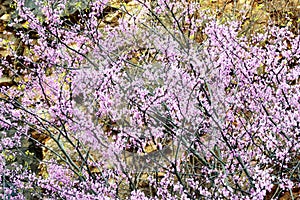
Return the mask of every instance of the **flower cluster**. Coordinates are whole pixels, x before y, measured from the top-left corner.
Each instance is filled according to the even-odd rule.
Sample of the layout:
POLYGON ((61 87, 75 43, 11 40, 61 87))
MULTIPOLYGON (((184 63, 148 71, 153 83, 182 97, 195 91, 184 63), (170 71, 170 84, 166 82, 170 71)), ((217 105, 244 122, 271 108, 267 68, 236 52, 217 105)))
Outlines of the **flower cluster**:
POLYGON ((26 2, 19 0, 17 10, 20 18, 29 22, 29 30, 18 30, 30 50, 28 55, 19 55, 14 58, 23 64, 24 72, 16 87, 2 87, 0 91, 0 161, 1 198, 29 199, 33 196, 50 199, 233 199, 263 199, 267 196, 279 197, 283 193, 299 187, 299 166, 300 68, 300 34, 290 31, 289 27, 281 28, 271 24, 265 33, 245 34, 242 24, 237 21, 224 22, 201 11, 201 5, 187 1, 178 2, 161 0, 152 2, 132 1, 136 9, 128 9, 129 3, 121 3, 117 8, 108 1, 93 1, 86 7, 77 6, 76 16, 67 15, 67 1, 38 1, 39 14, 24 6, 26 2), (45 157, 38 161, 40 171, 33 171, 26 160, 33 156, 23 150, 26 141, 42 149, 45 157), (109 11, 116 9, 121 15, 116 24, 104 24, 109 11), (30 39, 32 31, 38 39, 30 39), (20 161, 19 157, 26 157, 25 161, 20 161))

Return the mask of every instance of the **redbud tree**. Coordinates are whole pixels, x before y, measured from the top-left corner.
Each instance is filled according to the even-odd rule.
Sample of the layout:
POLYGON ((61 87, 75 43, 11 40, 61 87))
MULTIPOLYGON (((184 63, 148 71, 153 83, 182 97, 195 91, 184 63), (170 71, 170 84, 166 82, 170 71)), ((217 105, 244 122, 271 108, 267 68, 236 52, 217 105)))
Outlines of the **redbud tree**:
POLYGON ((36 1, 36 9, 27 8, 25 0, 18 0, 16 4, 18 16, 11 24, 26 21, 29 28, 17 30, 17 34, 28 47, 28 54, 21 55, 12 49, 13 63, 1 58, 0 76, 13 70, 16 62, 22 69, 14 72, 18 79, 16 87, 1 87, 0 106, 1 141, 0 145, 1 199, 246 199, 275 199, 287 192, 296 199, 294 192, 300 187, 299 95, 300 55, 300 32, 290 31, 291 26, 279 27, 270 22, 264 31, 246 35, 240 20, 221 20, 202 9, 200 3, 187 1, 137 1, 120 3, 117 8, 108 1, 92 0, 85 5, 77 3, 73 6, 76 11, 72 18, 68 16, 69 9, 67 0, 36 1), (30 141, 45 152, 44 159, 22 149, 24 141, 30 141), (33 170, 25 161, 21 164, 15 160, 26 157, 38 161, 39 170, 33 170), (114 24, 105 23, 110 9, 116 10, 119 16, 114 24), (40 141, 36 135, 47 139, 40 141))

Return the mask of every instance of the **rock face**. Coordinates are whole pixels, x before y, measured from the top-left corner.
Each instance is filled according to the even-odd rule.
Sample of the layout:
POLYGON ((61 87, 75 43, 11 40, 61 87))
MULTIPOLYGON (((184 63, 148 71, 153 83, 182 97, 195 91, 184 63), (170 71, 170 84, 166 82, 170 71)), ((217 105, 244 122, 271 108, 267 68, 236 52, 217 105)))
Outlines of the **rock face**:
POLYGON ((12 86, 14 84, 12 79, 7 77, 1 77, 0 80, 0 87, 5 86, 12 86))
MULTIPOLYGON (((279 26, 284 26, 291 22, 295 28, 300 28, 298 20, 300 16, 300 8, 298 0, 278 0, 274 1, 244 0, 235 1, 231 0, 203 0, 202 5, 203 9, 211 9, 215 15, 221 19, 238 19, 242 21, 245 32, 250 33, 257 31, 261 31, 268 20, 274 20, 279 26), (289 17, 291 21, 286 21, 285 14, 289 17), (246 12, 239 12, 244 9, 246 12)), ((12 56, 9 48, 17 50, 19 55, 26 54, 26 48, 15 35, 15 29, 23 26, 22 23, 13 27, 7 26, 11 19, 15 17, 14 11, 11 0, 2 0, 0 3, 0 57, 11 64, 17 65, 12 56)), ((39 147, 31 140, 23 140, 23 151, 31 153, 39 159, 49 160, 55 157, 49 149, 59 152, 59 148, 56 142, 45 134, 35 131, 31 131, 31 137, 46 146, 43 148, 39 147)), ((147 160, 162 158, 160 153, 169 156, 174 156, 174 149, 177 147, 167 147, 162 151, 158 151, 156 147, 151 144, 145 148, 146 155, 139 155, 135 154, 130 151, 125 151, 123 157, 130 166, 137 171, 142 169, 147 171, 147 166, 136 164, 145 164, 147 160)), ((110 1, 111 6, 106 9, 104 19, 102 24, 100 24, 100 28, 107 24, 113 26, 117 24, 119 18, 123 16, 122 12, 117 9, 121 6, 120 1, 110 1)), ((15 72, 6 66, 0 66, 3 71, 0 71, 0 87, 6 86, 9 87, 17 87, 17 79, 14 80, 15 72)), ((87 6, 84 1, 76 0, 78 1, 68 1, 66 16, 74 19, 76 23, 75 14, 78 6, 83 9, 87 6)), ((23 163, 28 162, 32 169, 37 172, 43 170, 43 166, 38 166, 37 160, 33 160, 19 160, 18 162, 23 163)), ((34 4, 32 0, 26 0, 25 5, 35 10, 36 14, 40 14, 39 7, 34 4)), ((136 4, 130 1, 126 1, 127 9, 130 11, 135 10, 136 4)), ((71 151, 72 147, 65 140, 60 141, 66 144, 64 147, 71 151)), ((76 162, 76 153, 70 157, 76 162)), ((148 162, 148 166, 155 166, 150 164, 148 162)), ((16 65, 14 70, 19 68, 16 65)), ((287 192, 284 196, 288 196, 287 192)))
POLYGON ((297 24, 297 21, 300 16, 300 5, 298 0, 280 0, 272 1, 250 0, 240 0, 236 1, 230 0, 220 0, 206 1, 202 1, 203 7, 212 9, 216 11, 216 15, 221 18, 230 19, 236 19, 240 20, 243 24, 244 30, 250 32, 248 33, 253 33, 258 31, 262 31, 269 20, 272 20, 276 25, 281 26, 285 26, 289 23, 292 23, 295 28, 295 30, 299 29, 299 21, 297 24), (289 22, 286 17, 287 17, 291 20, 289 22))
POLYGON ((0 16, 2 16, 7 13, 10 13, 12 10, 10 6, 12 2, 11 0, 0 0, 0 16))

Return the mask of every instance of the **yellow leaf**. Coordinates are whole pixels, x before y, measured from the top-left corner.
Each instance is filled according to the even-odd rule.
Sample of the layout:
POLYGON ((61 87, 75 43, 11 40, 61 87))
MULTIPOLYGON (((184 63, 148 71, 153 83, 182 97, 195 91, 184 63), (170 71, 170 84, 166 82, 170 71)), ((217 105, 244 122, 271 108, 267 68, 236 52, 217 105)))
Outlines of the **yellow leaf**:
POLYGON ((14 161, 15 159, 16 158, 12 155, 9 155, 6 157, 7 161, 14 161))
POLYGON ((33 156, 35 154, 33 153, 28 150, 26 150, 25 153, 27 156, 33 156))
POLYGON ((29 27, 29 22, 27 20, 26 22, 22 24, 22 27, 26 29, 30 28, 29 27))
POLYGON ((265 5, 261 4, 257 6, 257 9, 260 9, 264 7, 264 6, 265 5))
POLYGON ((10 8, 15 9, 16 7, 16 3, 15 2, 10 4, 10 8))
POLYGON ((81 2, 77 2, 75 5, 75 6, 77 9, 81 8, 82 4, 81 2))
POLYGON ((23 84, 22 85, 18 85, 18 90, 23 91, 24 91, 24 90, 26 86, 23 84))

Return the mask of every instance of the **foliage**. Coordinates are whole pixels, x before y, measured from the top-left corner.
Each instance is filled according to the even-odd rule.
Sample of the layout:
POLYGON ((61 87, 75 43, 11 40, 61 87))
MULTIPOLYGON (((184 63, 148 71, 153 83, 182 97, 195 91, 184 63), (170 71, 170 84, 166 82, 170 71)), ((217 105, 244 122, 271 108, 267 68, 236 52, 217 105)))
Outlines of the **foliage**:
MULTIPOLYGON (((19 16, 28 23, 26 28, 19 30, 18 34, 29 48, 29 53, 25 56, 15 53, 14 58, 22 67, 17 87, 1 87, 0 105, 1 151, 0 163, 2 199, 30 199, 34 198, 63 199, 259 199, 280 197, 287 190, 293 196, 293 191, 300 187, 299 132, 299 75, 300 39, 299 32, 291 31, 289 26, 280 27, 270 24, 264 33, 253 33, 250 37, 242 32, 242 22, 219 20, 200 8, 200 4, 186 1, 139 1, 122 3, 117 6, 105 1, 91 1, 87 9, 79 10, 75 19, 65 16, 66 4, 65 0, 37 1, 43 15, 38 16, 20 0, 16 4, 19 16), (44 158, 39 160, 40 173, 36 173, 26 164, 18 165, 14 159, 24 156, 33 157, 31 153, 22 150, 22 140, 29 140, 43 148, 44 158), (119 14, 116 23, 104 25, 108 9, 117 9, 119 14)), ((3 58, 0 73, 15 67, 3 58)))

